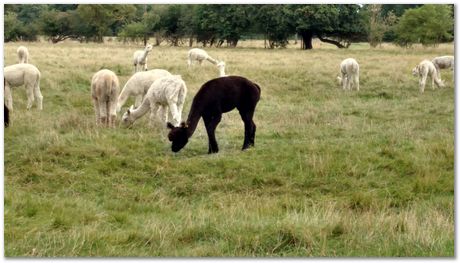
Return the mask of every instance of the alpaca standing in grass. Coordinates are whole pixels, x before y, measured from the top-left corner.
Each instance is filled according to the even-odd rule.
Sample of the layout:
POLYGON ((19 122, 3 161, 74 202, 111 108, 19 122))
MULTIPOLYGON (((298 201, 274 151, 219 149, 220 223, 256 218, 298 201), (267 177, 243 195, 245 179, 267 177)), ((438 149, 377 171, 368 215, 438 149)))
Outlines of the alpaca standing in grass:
POLYGON ((109 127, 115 127, 116 113, 117 98, 119 91, 119 82, 118 78, 115 73, 107 69, 102 69, 93 75, 91 83, 91 93, 96 116, 96 125, 103 125, 109 127))
POLYGON ((12 88, 24 85, 26 90, 28 100, 27 105, 28 110, 32 107, 34 100, 37 99, 37 105, 39 110, 43 110, 43 97, 40 90, 40 79, 41 75, 39 70, 35 66, 31 64, 25 64, 21 63, 8 66, 4 68, 5 88, 5 94, 4 94, 6 105, 11 112, 13 109, 12 88))
POLYGON ((154 81, 144 98, 141 105, 136 110, 132 107, 125 112, 122 118, 122 122, 125 127, 129 127, 138 119, 144 115, 150 110, 150 123, 153 125, 157 110, 161 112, 162 121, 166 123, 168 119, 168 107, 170 117, 177 126, 180 123, 183 106, 187 92, 187 88, 185 83, 182 79, 180 75, 173 75, 169 76, 163 77, 154 81))
POLYGON ((216 65, 218 67, 219 71, 219 77, 223 77, 228 76, 225 73, 225 66, 226 66, 225 62, 222 61, 220 62, 216 65))
POLYGON ((18 57, 19 61, 18 63, 28 63, 28 58, 29 54, 28 49, 24 46, 19 46, 17 50, 18 57))
POLYGON ((135 104, 136 109, 141 103, 144 96, 154 81, 162 77, 171 76, 171 73, 165 70, 161 69, 153 69, 153 70, 137 72, 127 81, 120 94, 118 98, 117 109, 117 113, 121 112, 121 108, 125 103, 130 96, 136 97, 135 104))
POLYGON ((180 127, 175 127, 168 122, 168 128, 171 129, 168 135, 169 140, 172 142, 172 152, 179 152, 186 144, 195 131, 200 118, 203 118, 208 136, 208 154, 215 153, 219 151, 217 142, 215 136, 215 129, 221 120, 222 114, 237 108, 244 123, 245 133, 242 151, 254 145, 256 126, 253 121, 253 117, 256 106, 260 98, 260 87, 246 78, 238 76, 230 76, 226 77, 220 77, 209 81, 202 85, 193 100, 191 108, 186 122, 181 123, 180 127))
POLYGON ((346 89, 351 90, 351 86, 355 86, 357 91, 359 91, 359 65, 355 59, 351 58, 347 58, 341 62, 340 67, 341 76, 337 77, 338 80, 340 85, 342 85, 343 89, 346 90, 346 89))
POLYGON ((192 48, 194 49, 189 50, 188 55, 188 61, 187 59, 188 66, 191 66, 194 61, 198 61, 201 66, 203 64, 201 63, 205 60, 207 60, 212 63, 216 65, 218 64, 218 61, 214 59, 207 54, 207 52, 202 49, 196 48, 192 48))
POLYGON ((421 93, 423 93, 425 88, 426 82, 427 77, 430 76, 431 80, 431 86, 434 91, 435 87, 434 84, 435 84, 439 87, 445 87, 445 86, 441 79, 439 79, 435 65, 431 61, 427 60, 422 60, 424 61, 420 62, 417 66, 412 69, 412 74, 415 76, 419 75, 419 89, 421 93))
POLYGON ((142 70, 146 71, 148 70, 147 65, 147 57, 148 53, 152 50, 153 46, 151 44, 147 44, 144 50, 139 50, 135 51, 133 56, 134 72, 137 72, 142 70))
POLYGON ((441 79, 441 76, 440 69, 446 69, 451 68, 453 72, 454 70, 454 56, 440 56, 442 57, 437 57, 432 60, 432 62, 434 65, 437 71, 437 75, 438 79, 441 79))

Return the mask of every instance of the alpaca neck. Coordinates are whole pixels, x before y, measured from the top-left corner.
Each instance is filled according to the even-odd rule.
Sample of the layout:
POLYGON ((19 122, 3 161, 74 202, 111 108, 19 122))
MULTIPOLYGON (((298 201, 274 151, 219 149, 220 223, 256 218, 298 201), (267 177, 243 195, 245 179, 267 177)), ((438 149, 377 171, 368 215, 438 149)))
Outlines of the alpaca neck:
POLYGON ((205 59, 212 63, 216 65, 217 65, 218 61, 217 63, 217 60, 213 59, 213 58, 209 56, 205 59))
POLYGON ((131 111, 130 114, 132 116, 133 120, 134 121, 146 114, 149 111, 150 107, 150 103, 148 99, 144 99, 141 105, 137 108, 131 111))
POLYGON ((142 55, 142 61, 144 61, 147 56, 149 52, 149 50, 145 49, 142 55))
POLYGON ((192 102, 192 107, 189 114, 187 119, 186 124, 188 126, 187 131, 187 135, 189 139, 192 136, 196 129, 201 116, 201 112, 195 108, 192 102))
POLYGON ((226 76, 225 72, 225 68, 224 67, 220 67, 219 69, 220 75, 220 77, 226 76))
POLYGON ((125 86, 122 90, 118 98, 118 102, 117 105, 119 111, 123 105, 124 105, 128 98, 129 97, 128 92, 128 88, 125 84, 125 86))

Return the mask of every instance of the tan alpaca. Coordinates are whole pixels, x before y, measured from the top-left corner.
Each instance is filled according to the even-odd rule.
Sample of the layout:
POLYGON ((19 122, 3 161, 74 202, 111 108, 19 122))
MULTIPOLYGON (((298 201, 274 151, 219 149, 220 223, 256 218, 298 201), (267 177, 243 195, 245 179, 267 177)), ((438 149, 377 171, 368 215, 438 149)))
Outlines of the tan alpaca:
POLYGON ((95 111, 96 117, 96 124, 111 127, 115 127, 116 113, 117 99, 119 91, 119 83, 118 78, 115 73, 107 69, 103 69, 94 74, 92 78, 91 85, 91 93, 95 111))

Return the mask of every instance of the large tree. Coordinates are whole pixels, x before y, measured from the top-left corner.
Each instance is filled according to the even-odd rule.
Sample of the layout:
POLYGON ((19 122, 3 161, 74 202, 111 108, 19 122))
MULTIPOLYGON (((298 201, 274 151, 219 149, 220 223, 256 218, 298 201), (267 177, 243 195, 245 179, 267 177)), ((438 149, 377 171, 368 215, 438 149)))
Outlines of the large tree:
POLYGON ((421 7, 407 10, 401 18, 396 27, 396 43, 405 47, 410 46, 415 43, 420 43, 426 46, 432 45, 436 45, 442 42, 453 40, 452 32, 454 24, 454 19, 451 5, 425 5, 421 7))
POLYGON ((360 6, 353 4, 323 4, 319 5, 298 5, 294 6, 295 10, 296 29, 302 40, 302 49, 312 49, 312 39, 316 37, 322 41, 328 43, 333 44, 340 48, 345 48, 349 46, 353 40, 357 40, 365 38, 365 29, 362 17, 360 14, 360 6))
POLYGON ((266 42, 264 46, 270 48, 281 47, 285 47, 288 42, 289 36, 293 35, 295 30, 292 11, 288 5, 260 5, 262 6, 257 6, 255 19, 256 27, 259 32, 263 32, 265 40, 268 40, 268 46, 266 42))
POLYGON ((111 28, 115 23, 119 23, 124 24, 132 20, 136 13, 136 9, 133 5, 91 4, 82 4, 78 6, 77 11, 79 15, 83 20, 93 31, 95 36, 94 39, 97 42, 102 42, 105 35, 111 35, 115 32, 111 32, 111 28))

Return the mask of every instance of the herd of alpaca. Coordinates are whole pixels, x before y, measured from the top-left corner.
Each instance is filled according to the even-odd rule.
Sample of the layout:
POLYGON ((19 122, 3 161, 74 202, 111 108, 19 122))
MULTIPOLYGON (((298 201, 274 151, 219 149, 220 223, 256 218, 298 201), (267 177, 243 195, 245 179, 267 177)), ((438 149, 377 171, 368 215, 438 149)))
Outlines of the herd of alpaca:
MULTIPOLYGON (((135 103, 122 115, 121 122, 124 127, 131 127, 135 121, 150 111, 150 124, 154 124, 155 117, 159 115, 163 124, 170 129, 168 139, 172 142, 171 150, 176 153, 183 148, 196 130, 199 120, 203 119, 208 137, 208 153, 217 153, 219 149, 215 136, 215 131, 224 113, 237 109, 244 124, 244 139, 242 150, 254 146, 256 127, 253 117, 261 92, 259 85, 241 76, 228 76, 225 72, 225 62, 214 59, 203 50, 198 48, 193 48, 188 52, 187 63, 189 67, 196 61, 201 65, 204 59, 215 65, 219 71, 219 77, 208 81, 203 84, 193 99, 187 120, 183 123, 181 119, 183 107, 187 93, 186 84, 180 75, 174 75, 163 69, 156 69, 148 70, 147 63, 147 57, 153 46, 149 44, 142 50, 138 50, 133 54, 134 73, 128 80, 121 91, 117 75, 111 70, 103 69, 95 73, 91 80, 91 95, 95 112, 97 125, 109 127, 115 127, 117 115, 130 96, 135 97, 135 103)), ((10 117, 13 107, 12 88, 24 85, 27 93, 27 109, 31 108, 36 98, 38 109, 43 110, 43 97, 40 90, 40 71, 33 65, 29 63, 29 53, 26 47, 21 46, 17 49, 18 63, 4 68, 4 92, 5 96, 4 111, 4 119, 5 127, 9 126, 10 117)), ((443 56, 428 60, 423 60, 412 70, 412 74, 419 77, 419 91, 423 93, 428 75, 431 79, 433 89, 435 84, 439 87, 445 86, 440 77, 440 69, 454 69, 454 56, 443 56)), ((340 63, 340 74, 337 78, 344 91, 354 88, 359 92, 359 64, 354 58, 347 58, 340 63)))

